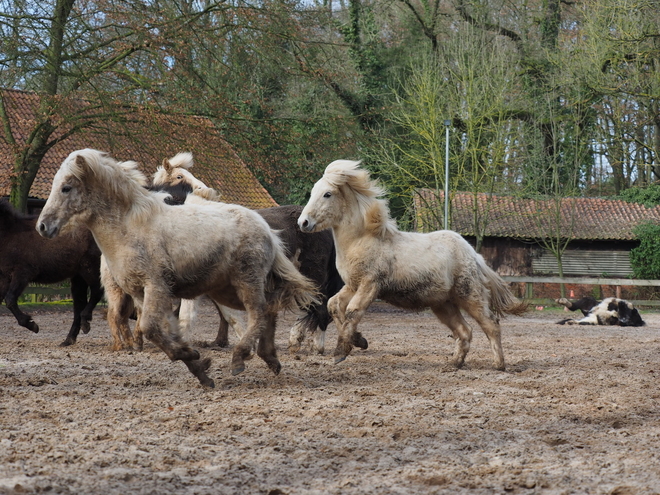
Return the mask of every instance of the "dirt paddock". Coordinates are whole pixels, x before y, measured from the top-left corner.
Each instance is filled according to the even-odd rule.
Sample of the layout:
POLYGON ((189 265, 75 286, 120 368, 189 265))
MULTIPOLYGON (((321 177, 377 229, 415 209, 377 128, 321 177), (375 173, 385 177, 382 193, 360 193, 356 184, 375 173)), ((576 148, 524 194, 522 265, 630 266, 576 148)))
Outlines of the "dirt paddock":
MULTIPOLYGON (((312 355, 306 347, 296 358, 285 352, 291 314, 280 321, 277 339, 283 371, 274 377, 259 359, 248 361, 246 372, 233 378, 229 372, 230 350, 202 349, 213 358, 211 373, 216 382, 215 390, 202 389, 181 363, 172 363, 151 345, 143 352, 110 352, 107 324, 97 311, 90 335, 81 335, 75 347, 58 348, 70 325, 71 314, 58 312, 33 315, 43 331, 35 335, 20 327, 6 310, 0 318, 0 493, 176 494, 420 494, 578 493, 623 495, 660 493, 660 313, 642 312, 648 326, 639 328, 560 326, 553 323, 567 313, 538 311, 503 320, 503 344, 508 367, 505 372, 494 371, 486 336, 475 326, 473 344, 464 369, 454 371, 446 366, 454 342, 431 314, 394 312, 378 304, 366 317, 360 328, 371 344, 367 351, 356 350, 346 361, 335 366, 330 355, 337 336, 333 325, 329 328, 326 356, 312 355)), ((218 319, 211 307, 204 307, 195 339, 212 340, 218 319)))

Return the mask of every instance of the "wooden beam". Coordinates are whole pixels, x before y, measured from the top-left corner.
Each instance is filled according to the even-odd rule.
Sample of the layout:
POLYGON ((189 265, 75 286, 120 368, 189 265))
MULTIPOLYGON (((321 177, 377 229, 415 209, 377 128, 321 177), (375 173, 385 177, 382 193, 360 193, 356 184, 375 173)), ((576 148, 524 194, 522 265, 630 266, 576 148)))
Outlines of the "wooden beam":
POLYGON ((502 278, 508 282, 541 283, 573 284, 584 285, 603 285, 626 286, 660 286, 660 280, 648 280, 620 278, 605 278, 583 277, 569 277, 547 276, 503 276, 502 278))

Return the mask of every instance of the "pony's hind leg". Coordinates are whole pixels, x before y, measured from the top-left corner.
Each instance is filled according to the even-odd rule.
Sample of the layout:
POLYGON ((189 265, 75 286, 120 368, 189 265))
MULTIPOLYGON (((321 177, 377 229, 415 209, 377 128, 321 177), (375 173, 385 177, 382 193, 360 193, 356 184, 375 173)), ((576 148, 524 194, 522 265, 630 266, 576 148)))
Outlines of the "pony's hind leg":
POLYGON ((265 361, 269 369, 270 369, 277 375, 281 370, 281 365, 277 357, 275 343, 274 339, 277 319, 277 312, 270 310, 266 316, 266 326, 262 334, 259 339, 257 350, 257 355, 265 361))
POLYGON ((69 332, 66 338, 60 345, 62 347, 70 346, 75 344, 80 331, 82 318, 81 314, 87 303, 87 292, 88 286, 84 279, 79 274, 71 278, 71 291, 73 302, 73 308, 74 318, 69 332))
MULTIPOLYGON (((269 337, 264 335, 267 331, 268 322, 266 316, 266 303, 263 302, 254 306, 246 304, 247 320, 247 329, 245 333, 241 338, 234 348, 232 356, 231 369, 232 375, 237 375, 245 370, 245 361, 250 359, 253 350, 258 339, 269 337)), ((278 358, 274 357, 271 361, 264 359, 269 367, 274 370, 278 367, 274 365, 278 358)), ((268 352, 265 346, 262 351, 264 353, 268 352)), ((261 358, 265 357, 260 354, 261 358)))
POLYGON ((451 364, 459 369, 464 363, 467 354, 470 348, 472 337, 472 331, 462 315, 459 308, 452 302, 446 301, 446 302, 436 305, 431 308, 436 317, 451 330, 456 344, 454 353, 452 357, 451 364))
POLYGON ((501 329, 496 317, 492 312, 485 304, 476 302, 467 304, 463 307, 468 313, 480 326, 488 338, 493 355, 493 360, 495 368, 502 371, 505 370, 505 363, 501 341, 501 329))
POLYGON ((167 354, 172 361, 182 360, 192 374, 196 376, 202 385, 211 387, 215 386, 213 380, 208 377, 206 373, 210 365, 210 359, 201 359, 198 351, 192 348, 182 340, 178 328, 178 321, 172 312, 170 295, 166 292, 145 287, 144 298, 142 302, 138 323, 145 336, 167 354))

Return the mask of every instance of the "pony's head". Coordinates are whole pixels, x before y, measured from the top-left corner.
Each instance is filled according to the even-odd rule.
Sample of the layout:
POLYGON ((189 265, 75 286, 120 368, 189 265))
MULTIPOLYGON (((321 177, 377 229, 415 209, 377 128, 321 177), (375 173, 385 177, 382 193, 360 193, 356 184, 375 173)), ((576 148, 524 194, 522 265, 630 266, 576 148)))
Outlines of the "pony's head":
POLYGON ((153 177, 152 185, 157 186, 165 185, 174 186, 182 183, 186 183, 194 190, 208 188, 205 184, 194 176, 189 170, 193 165, 193 157, 191 152, 180 153, 169 159, 164 159, 162 165, 158 167, 153 177))
POLYGON ((91 216, 97 213, 103 214, 102 208, 108 209, 111 205, 122 205, 127 210, 140 210, 148 198, 145 192, 146 178, 137 168, 137 163, 132 161, 118 162, 106 153, 90 149, 73 151, 64 161, 55 175, 50 194, 37 222, 37 230, 43 236, 49 238, 55 237, 66 227, 86 223, 91 216))
POLYGON ((311 192, 309 201, 303 210, 299 218, 298 223, 303 232, 314 232, 338 226, 344 221, 357 215, 362 219, 365 230, 380 236, 395 227, 389 215, 385 201, 377 198, 384 194, 384 189, 375 181, 371 179, 368 171, 363 169, 359 168, 361 161, 337 160, 328 165, 323 176, 314 186, 311 192))

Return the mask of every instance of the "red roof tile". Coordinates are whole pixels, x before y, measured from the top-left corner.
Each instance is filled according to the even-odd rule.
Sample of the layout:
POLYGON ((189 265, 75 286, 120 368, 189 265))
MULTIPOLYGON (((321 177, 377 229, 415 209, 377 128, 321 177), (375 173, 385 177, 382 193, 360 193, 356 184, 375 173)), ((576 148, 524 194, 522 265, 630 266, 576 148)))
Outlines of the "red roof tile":
MULTIPOLYGON (((660 207, 648 208, 641 204, 600 198, 565 198, 561 201, 524 199, 505 196, 488 195, 480 193, 477 197, 478 212, 481 217, 486 219, 485 235, 492 237, 508 237, 524 239, 538 239, 550 237, 549 233, 558 228, 562 238, 580 240, 633 240, 637 237, 632 233, 636 225, 646 221, 660 222, 660 207)), ((435 195, 433 190, 421 190, 415 201, 417 228, 421 231, 430 231, 442 228, 442 217, 444 210, 444 194, 435 195)), ((466 236, 474 236, 476 232, 474 224, 474 195, 470 193, 459 192, 450 194, 450 228, 466 236)))
MULTIPOLYGON (((150 177, 162 160, 184 151, 192 152, 195 164, 191 172, 205 183, 221 192, 223 201, 240 204, 252 208, 274 207, 276 203, 230 146, 214 128, 212 123, 205 118, 177 115, 173 116, 146 111, 132 116, 134 121, 128 123, 100 122, 98 126, 81 130, 55 145, 45 156, 30 191, 30 197, 44 199, 48 197, 53 176, 68 154, 78 149, 92 148, 108 152, 118 160, 134 160, 138 162, 143 172, 150 177)), ((34 124, 35 114, 40 102, 38 94, 12 90, 1 90, 17 143, 22 146, 34 124)), ((9 196, 13 157, 10 147, 0 131, 0 196, 9 196)), ((85 105, 79 101, 71 103, 85 112, 85 105)))

